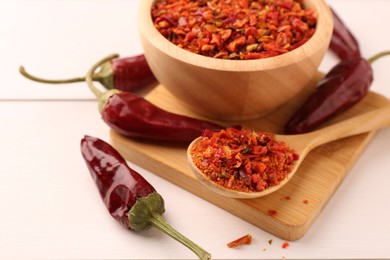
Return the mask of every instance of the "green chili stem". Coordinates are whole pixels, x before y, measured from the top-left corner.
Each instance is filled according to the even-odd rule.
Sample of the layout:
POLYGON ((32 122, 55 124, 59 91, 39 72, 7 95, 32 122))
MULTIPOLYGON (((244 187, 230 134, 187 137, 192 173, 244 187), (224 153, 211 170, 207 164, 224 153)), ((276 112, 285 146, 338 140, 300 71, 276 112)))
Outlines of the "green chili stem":
POLYGON ((385 52, 381 52, 373 56, 367 60, 370 64, 371 64, 377 60, 383 57, 383 56, 390 55, 390 51, 383 51, 385 52))
POLYGON ((91 67, 86 76, 85 79, 90 89, 95 95, 99 100, 103 94, 97 87, 93 85, 93 75, 95 70, 100 66, 108 61, 118 57, 120 56, 117 54, 113 54, 108 56, 107 57, 102 59, 96 63, 96 64, 91 67))
POLYGON ((157 192, 153 192, 146 197, 142 197, 138 198, 136 202, 129 211, 128 215, 130 227, 132 230, 139 231, 145 230, 151 228, 149 227, 154 227, 166 234, 177 241, 181 243, 191 250, 202 260, 207 260, 211 259, 211 255, 199 246, 181 234, 172 227, 166 222, 162 216, 165 210, 163 198, 157 192))
POLYGON ((19 72, 25 77, 33 81, 44 83, 53 84, 57 84, 72 83, 85 81, 85 77, 78 77, 66 79, 60 79, 56 80, 46 79, 34 76, 28 73, 23 66, 20 66, 19 68, 19 72))
MULTIPOLYGON (((106 63, 100 64, 100 70, 95 75, 95 72, 92 76, 93 81, 97 81, 101 83, 106 89, 113 89, 114 87, 114 77, 111 64, 109 58, 106 63)), ((56 80, 42 78, 35 76, 27 72, 23 66, 19 66, 19 72, 25 77, 33 81, 50 84, 58 84, 73 83, 86 81, 86 77, 77 77, 65 79, 54 79, 56 80)))
POLYGON ((169 225, 160 214, 152 214, 151 218, 149 220, 152 225, 156 228, 168 235, 177 241, 181 243, 191 250, 202 260, 207 260, 211 259, 211 255, 202 248, 184 236, 169 225))

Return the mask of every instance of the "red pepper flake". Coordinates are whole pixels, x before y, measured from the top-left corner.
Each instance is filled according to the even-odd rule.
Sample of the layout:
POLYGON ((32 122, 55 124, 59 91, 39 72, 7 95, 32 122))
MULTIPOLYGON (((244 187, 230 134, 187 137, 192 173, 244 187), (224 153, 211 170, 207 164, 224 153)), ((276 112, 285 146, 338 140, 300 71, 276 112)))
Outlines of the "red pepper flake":
POLYGON ((252 192, 261 191, 278 184, 285 179, 294 166, 294 162, 300 157, 284 142, 276 142, 274 134, 263 132, 258 132, 247 129, 242 129, 228 128, 218 132, 214 132, 207 130, 203 132, 201 139, 192 148, 190 152, 194 163, 203 173, 207 177, 215 183, 225 188, 245 192, 252 192))
POLYGON ((227 245, 229 248, 233 248, 246 244, 248 245, 251 244, 252 240, 252 236, 249 234, 246 235, 237 239, 233 241, 228 243, 227 245))
POLYGON ((275 218, 277 216, 278 212, 275 210, 269 210, 268 212, 270 216, 275 218))
POLYGON ((289 247, 290 243, 289 245, 289 242, 285 241, 287 242, 285 242, 282 244, 282 248, 285 249, 288 247, 289 247))
POLYGON ((151 12, 154 25, 161 34, 177 46, 192 52, 210 57, 226 59, 240 59, 240 60, 265 58, 282 54, 299 47, 310 39, 315 31, 317 20, 314 9, 304 9, 303 0, 254 0, 250 1, 236 0, 207 0, 203 1, 183 0, 157 0, 153 6, 151 12))
POLYGON ((303 201, 304 204, 308 204, 310 202, 306 199, 304 200, 303 201))

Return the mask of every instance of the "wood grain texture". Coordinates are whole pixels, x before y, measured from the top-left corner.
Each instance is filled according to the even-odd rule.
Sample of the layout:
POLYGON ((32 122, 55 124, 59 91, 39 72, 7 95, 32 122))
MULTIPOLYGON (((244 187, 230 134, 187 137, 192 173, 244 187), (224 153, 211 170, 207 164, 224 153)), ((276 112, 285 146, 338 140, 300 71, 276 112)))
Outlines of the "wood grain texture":
MULTIPOLYGON (((310 152, 295 175, 287 185, 274 193, 257 199, 234 199, 221 196, 207 189, 194 177, 187 162, 185 145, 175 145, 164 143, 153 143, 145 141, 130 140, 111 131, 110 136, 112 145, 128 160, 183 188, 270 233, 286 240, 296 240, 302 237, 311 226, 360 155, 375 133, 373 132, 342 139, 319 147, 310 152), (269 210, 276 210, 277 215, 273 217, 269 214, 269 210)), ((320 76, 320 74, 301 93, 282 107, 265 117, 259 119, 243 122, 243 126, 259 130, 281 133, 281 127, 296 109, 310 93, 320 76)), ((148 94, 146 98, 164 109, 178 113, 201 118, 186 108, 162 86, 158 86, 148 94)), ((354 107, 333 120, 329 124, 372 109, 386 105, 388 101, 382 96, 372 92, 354 107)), ((221 122, 228 125, 232 122, 221 122)))

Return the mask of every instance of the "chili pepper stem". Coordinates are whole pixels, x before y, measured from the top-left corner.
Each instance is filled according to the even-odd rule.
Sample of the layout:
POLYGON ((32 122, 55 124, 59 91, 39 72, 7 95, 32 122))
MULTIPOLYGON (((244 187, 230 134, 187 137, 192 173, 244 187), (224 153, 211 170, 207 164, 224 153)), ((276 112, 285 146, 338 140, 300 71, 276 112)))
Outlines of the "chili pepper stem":
POLYGON ((138 198, 137 201, 130 210, 128 214, 130 226, 130 228, 136 231, 146 230, 153 226, 168 235, 172 238, 181 243, 191 250, 202 260, 206 260, 211 259, 210 254, 193 242, 181 234, 172 227, 166 222, 162 216, 165 210, 164 201, 160 194, 154 192, 145 197, 138 198))
POLYGON ((86 81, 90 89, 95 95, 98 100, 99 104, 99 111, 101 112, 103 108, 108 101, 109 97, 115 94, 121 93, 121 91, 114 89, 112 89, 104 93, 97 88, 93 83, 93 76, 96 69, 110 60, 111 60, 120 56, 117 54, 112 54, 102 59, 92 66, 87 73, 86 77, 86 81))
POLYGON ((384 51, 382 52, 381 52, 373 56, 367 60, 369 64, 370 63, 371 64, 377 60, 385 56, 390 55, 390 51, 384 51))
MULTIPOLYGON (((24 66, 20 66, 19 69, 20 74, 29 79, 33 81, 42 83, 51 84, 61 84, 74 83, 86 81, 86 77, 77 77, 65 79, 48 79, 35 76, 27 72, 24 66)), ((93 81, 97 81, 99 82, 106 87, 106 88, 111 89, 113 88, 112 83, 112 73, 113 75, 112 69, 109 63, 108 62, 104 64, 103 64, 100 71, 97 73, 93 75, 93 81)))
POLYGON ((19 72, 25 77, 33 81, 44 83, 53 84, 57 84, 72 83, 85 81, 85 77, 77 77, 73 78, 65 79, 54 80, 37 77, 27 72, 23 66, 20 66, 19 68, 19 72))
POLYGON ((184 236, 169 225, 161 215, 156 213, 157 214, 152 214, 151 219, 150 217, 150 222, 153 226, 171 237, 177 241, 181 243, 191 250, 202 260, 206 260, 211 259, 211 255, 202 248, 184 236))

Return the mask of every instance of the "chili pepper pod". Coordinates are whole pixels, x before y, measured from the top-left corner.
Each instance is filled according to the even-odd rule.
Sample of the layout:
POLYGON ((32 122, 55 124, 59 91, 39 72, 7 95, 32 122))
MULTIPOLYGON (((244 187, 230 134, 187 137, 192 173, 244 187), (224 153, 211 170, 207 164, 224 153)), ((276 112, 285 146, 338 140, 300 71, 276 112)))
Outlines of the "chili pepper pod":
POLYGON ((105 205, 112 217, 125 227, 135 231, 141 231, 154 227, 170 236, 190 249, 201 259, 211 259, 210 254, 174 229, 166 222, 162 216, 165 210, 164 201, 160 194, 156 192, 153 186, 148 182, 138 173, 129 167, 123 157, 109 144, 97 138, 89 136, 85 136, 81 141, 81 152, 92 177, 99 191, 101 197, 105 205))
MULTIPOLYGON (((100 69, 97 73, 93 74, 93 80, 99 82, 107 89, 118 89, 124 91, 130 91, 130 92, 138 90, 148 86, 157 81, 154 75, 148 65, 144 55, 140 55, 108 60, 100 66, 100 69)), ((31 80, 43 83, 54 84, 72 83, 85 81, 85 77, 80 77, 65 79, 53 80, 36 77, 28 73, 22 65, 19 69, 19 71, 22 75, 31 80)))
POLYGON ((218 131, 225 127, 210 122, 168 112, 156 106, 142 97, 129 92, 123 92, 119 90, 110 90, 104 93, 100 92, 93 84, 92 76, 94 71, 101 63, 105 63, 107 59, 111 59, 114 55, 102 60, 91 68, 86 77, 88 85, 99 100, 99 110, 102 116, 103 121, 112 129, 118 133, 128 137, 141 138, 152 140, 184 142, 190 142, 199 136, 206 129, 218 131))
POLYGON ((367 60, 361 57, 350 58, 341 61, 328 72, 318 84, 314 92, 295 113, 285 125, 284 130, 285 134, 301 134, 311 131, 324 122, 346 110, 354 105, 366 96, 373 81, 373 71, 371 65, 374 61, 385 55, 389 55, 390 52, 382 52, 367 60))
POLYGON ((334 19, 334 28, 330 44, 330 49, 342 60, 357 57, 361 57, 360 48, 358 42, 352 33, 347 27, 337 14, 333 9, 331 9, 334 19))
POLYGON ((113 59, 111 63, 113 78, 113 88, 118 89, 124 91, 134 91, 149 85, 153 83, 158 82, 151 70, 143 54, 139 55, 130 57, 113 59))
POLYGON ((329 118, 345 110, 354 104, 367 94, 370 85, 373 79, 372 71, 371 67, 364 58, 354 58, 340 61, 336 66, 332 68, 318 84, 314 92, 306 101, 287 123, 284 129, 285 133, 290 134, 298 134, 310 131, 318 126, 329 118))

